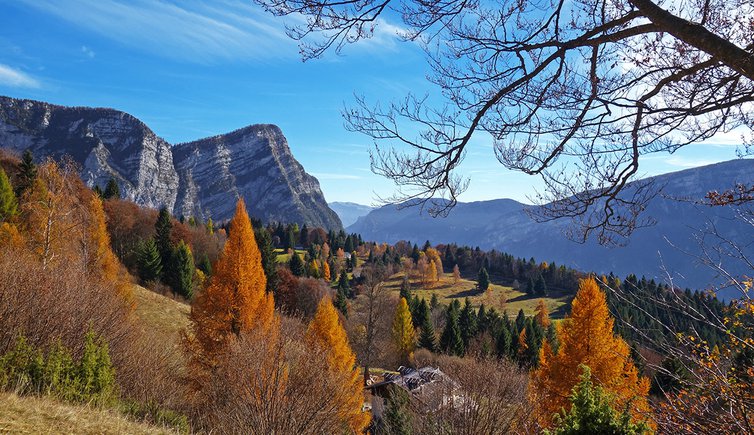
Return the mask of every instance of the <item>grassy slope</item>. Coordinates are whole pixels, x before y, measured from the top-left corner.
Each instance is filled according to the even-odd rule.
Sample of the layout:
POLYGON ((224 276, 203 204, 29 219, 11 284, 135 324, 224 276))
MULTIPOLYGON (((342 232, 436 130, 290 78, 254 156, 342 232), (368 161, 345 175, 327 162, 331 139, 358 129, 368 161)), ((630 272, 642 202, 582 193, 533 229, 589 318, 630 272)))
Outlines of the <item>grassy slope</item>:
POLYGON ((169 337, 174 337, 177 345, 180 332, 186 328, 189 324, 188 316, 190 312, 190 306, 185 303, 174 300, 151 291, 140 286, 134 286, 134 295, 136 302, 135 314, 143 321, 145 327, 152 330, 169 337))
MULTIPOLYGON (((96 409, 85 406, 62 403, 50 397, 19 397, 10 393, 0 393, 0 433, 63 433, 92 434, 118 434, 122 433, 145 434, 174 433, 165 429, 134 422, 116 411, 96 409)), ((143 323, 146 329, 155 330, 158 336, 172 340, 177 350, 179 334, 189 324, 188 315, 191 309, 188 305, 158 294, 139 286, 134 286, 135 313, 143 323)))
POLYGON ((10 393, 0 393, 0 433, 32 433, 37 434, 58 433, 95 434, 162 434, 175 433, 165 429, 134 422, 115 411, 96 409, 80 405, 63 404, 49 397, 20 397, 10 393))
MULTIPOLYGON (((506 309, 510 317, 515 317, 519 310, 523 309, 527 316, 534 315, 536 307, 540 298, 530 296, 513 288, 492 283, 489 294, 477 292, 475 281, 462 278, 458 283, 454 283, 452 274, 443 274, 437 284, 432 289, 423 289, 419 280, 411 280, 413 293, 420 299, 424 298, 429 302, 434 292, 438 296, 439 303, 447 305, 457 298, 463 306, 465 297, 469 298, 473 306, 477 307, 483 303, 487 308, 494 307, 499 313, 506 309)), ((574 295, 568 294, 553 293, 544 299, 553 318, 562 318, 570 308, 570 301, 574 295)), ((401 283, 403 279, 403 273, 398 273, 390 278, 386 284, 388 289, 399 292, 401 283)))

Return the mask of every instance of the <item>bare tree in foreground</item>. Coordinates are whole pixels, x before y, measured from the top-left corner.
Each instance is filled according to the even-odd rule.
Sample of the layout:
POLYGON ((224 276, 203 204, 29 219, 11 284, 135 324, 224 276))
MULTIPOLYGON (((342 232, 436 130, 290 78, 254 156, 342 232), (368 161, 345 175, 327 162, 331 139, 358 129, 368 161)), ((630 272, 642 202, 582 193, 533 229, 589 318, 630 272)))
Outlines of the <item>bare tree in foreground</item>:
POLYGON ((440 91, 437 99, 408 94, 403 100, 386 105, 369 103, 362 97, 345 114, 348 128, 373 137, 377 145, 372 155, 372 170, 403 186, 391 200, 427 205, 431 214, 446 214, 469 183, 456 172, 473 137, 485 132, 493 138, 496 158, 507 168, 542 177, 546 187, 535 199, 544 206, 532 210, 539 221, 569 216, 578 222, 576 237, 584 240, 594 232, 603 244, 621 240, 649 220, 639 216, 655 191, 645 184, 626 187, 639 173, 639 158, 648 153, 673 152, 686 145, 741 127, 751 141, 754 92, 754 5, 748 0, 576 0, 478 2, 461 0, 391 2, 386 0, 255 0, 276 15, 304 15, 307 23, 288 29, 291 36, 301 41, 304 59, 316 58, 326 52, 372 36, 382 21, 401 20, 403 39, 417 43, 424 49, 431 71, 429 79, 440 91))

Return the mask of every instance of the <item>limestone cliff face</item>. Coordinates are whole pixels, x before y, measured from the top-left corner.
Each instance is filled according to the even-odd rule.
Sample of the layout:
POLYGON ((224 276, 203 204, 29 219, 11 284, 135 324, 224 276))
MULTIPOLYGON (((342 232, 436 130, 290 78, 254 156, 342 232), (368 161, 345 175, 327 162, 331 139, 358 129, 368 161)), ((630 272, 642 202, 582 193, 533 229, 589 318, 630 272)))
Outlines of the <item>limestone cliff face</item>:
POLYGON ((302 222, 327 228, 341 228, 341 223, 336 214, 328 207, 316 178, 306 173, 291 153, 286 139, 277 126, 264 124, 251 126, 226 134, 174 146, 174 161, 180 180, 180 192, 176 206, 176 214, 207 217, 211 214, 212 219, 225 219, 233 214, 236 198, 243 197, 251 214, 267 221, 302 222))
POLYGON ((252 215, 267 221, 294 222, 334 229, 343 227, 338 217, 327 205, 317 179, 306 173, 290 152, 287 141, 278 127, 271 125, 253 125, 231 133, 175 146, 158 137, 142 122, 129 114, 111 109, 56 106, 48 103, 0 97, 0 146, 21 152, 29 148, 38 160, 48 156, 59 160, 68 155, 82 166, 82 177, 87 184, 104 186, 111 176, 116 179, 124 197, 143 205, 156 208, 165 206, 176 215, 210 217, 217 222, 231 217, 237 197, 244 197, 252 215))
POLYGON ((174 166, 170 144, 158 137, 143 123, 129 114, 111 109, 68 107, 58 106, 40 102, 0 97, 0 146, 19 151, 30 149, 38 159, 49 156, 58 160, 68 155, 82 166, 82 177, 89 186, 96 184, 104 186, 111 176, 116 178, 124 197, 146 206, 173 208, 178 194, 178 178, 174 166))

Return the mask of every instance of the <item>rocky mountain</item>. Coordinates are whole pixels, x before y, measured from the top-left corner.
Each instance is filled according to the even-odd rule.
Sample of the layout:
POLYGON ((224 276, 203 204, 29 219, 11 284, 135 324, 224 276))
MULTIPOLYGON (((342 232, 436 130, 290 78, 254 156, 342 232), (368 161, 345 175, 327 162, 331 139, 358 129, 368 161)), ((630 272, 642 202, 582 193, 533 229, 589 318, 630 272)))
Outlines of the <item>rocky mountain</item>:
POLYGON ((348 226, 356 222, 358 218, 366 215, 376 208, 351 202, 332 202, 328 204, 338 215, 344 226, 348 226))
POLYGON ((49 156, 59 160, 67 154, 82 166, 82 177, 88 185, 105 185, 111 176, 116 178, 121 190, 126 197, 139 203, 151 207, 165 206, 172 209, 175 203, 179 187, 178 177, 173 164, 173 158, 170 144, 158 137, 143 123, 129 114, 111 109, 74 107, 63 107, 35 101, 0 97, 0 146, 18 151, 30 149, 38 159, 49 156))
POLYGON ((124 197, 149 207, 167 207, 176 215, 210 217, 217 221, 231 217, 237 197, 244 197, 252 215, 266 221, 294 222, 334 229, 342 228, 341 220, 327 205, 317 180, 306 172, 291 153, 287 141, 279 128, 273 125, 253 125, 227 134, 173 146, 159 137, 141 121, 127 113, 105 108, 67 107, 35 101, 0 97, 0 146, 20 152, 29 148, 38 160, 48 156, 58 159, 69 156, 82 166, 82 177, 87 184, 104 186, 111 177, 115 178, 124 197))
MULTIPOLYGON (((754 184, 754 159, 741 159, 662 175, 651 179, 663 192, 651 201, 645 213, 657 221, 653 226, 636 230, 625 247, 605 247, 592 240, 580 245, 568 239, 563 234, 570 222, 562 220, 536 224, 524 211, 526 205, 507 199, 458 204, 447 218, 433 218, 414 208, 381 207, 361 218, 346 230, 362 234, 365 239, 393 243, 399 240, 409 240, 421 245, 426 240, 436 243, 454 243, 487 249, 498 249, 524 258, 533 257, 539 260, 553 261, 587 271, 602 273, 614 272, 620 276, 633 273, 665 281, 671 276, 676 284, 698 289, 725 280, 695 257, 702 253, 699 243, 702 236, 709 252, 715 256, 713 247, 721 246, 722 239, 708 234, 714 230, 725 239, 738 242, 747 254, 754 255, 754 227, 737 216, 733 208, 701 206, 678 198, 701 199, 708 191, 728 189, 738 182, 754 184)), ((730 259, 722 259, 731 272, 751 275, 744 263, 730 259)))

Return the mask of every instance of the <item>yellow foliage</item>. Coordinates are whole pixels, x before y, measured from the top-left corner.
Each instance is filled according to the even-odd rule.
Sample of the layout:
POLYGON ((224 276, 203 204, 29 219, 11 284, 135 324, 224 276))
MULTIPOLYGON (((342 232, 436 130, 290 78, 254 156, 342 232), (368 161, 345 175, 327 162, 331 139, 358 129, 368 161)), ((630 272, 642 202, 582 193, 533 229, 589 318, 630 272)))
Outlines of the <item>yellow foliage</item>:
POLYGON ((355 368, 356 358, 348 343, 347 337, 337 311, 328 297, 321 299, 314 317, 306 332, 306 340, 309 345, 327 351, 330 370, 344 375, 349 380, 343 386, 346 398, 343 403, 338 404, 341 417, 355 433, 361 433, 369 423, 370 417, 368 413, 362 412, 362 408, 364 400, 363 389, 359 371, 355 368))
POLYGON ((411 354, 415 348, 415 330, 412 321, 412 317, 407 302, 405 298, 400 298, 396 311, 392 325, 392 336, 395 344, 402 358, 403 362, 407 362, 411 354))
POLYGON ((322 276, 324 280, 329 282, 331 279, 331 273, 329 265, 327 261, 323 261, 323 272, 322 276))
POLYGON ((436 265, 434 262, 430 262, 428 266, 425 281, 425 287, 434 287, 438 279, 438 275, 436 265))
POLYGON ((273 296, 265 291, 266 281, 261 261, 261 255, 258 249, 250 221, 243 200, 238 200, 236 212, 230 223, 230 232, 221 257, 216 262, 210 284, 206 289, 198 295, 192 307, 191 316, 194 326, 194 335, 203 354, 211 360, 217 352, 222 350, 231 336, 238 336, 243 332, 257 329, 270 330, 275 322, 273 296))
POLYGON ((0 223, 0 246, 6 246, 12 249, 19 249, 25 244, 25 240, 23 236, 19 231, 16 225, 5 222, 0 223))
POLYGON ((118 276, 119 266, 118 261, 115 255, 111 250, 110 239, 106 224, 104 211, 101 200, 97 195, 91 194, 89 201, 87 225, 82 227, 85 229, 81 235, 82 259, 84 260, 85 266, 90 273, 101 273, 103 278, 110 281, 116 280, 118 276))
POLYGON ((540 354, 540 367, 532 375, 532 393, 537 399, 538 412, 543 424, 548 425, 552 416, 563 408, 570 409, 568 398, 572 389, 579 381, 579 365, 583 364, 590 367, 594 381, 616 396, 615 406, 622 408, 629 406, 634 420, 649 420, 650 410, 647 400, 650 385, 648 379, 640 377, 638 372, 632 361, 629 348, 625 341, 613 333, 614 320, 609 313, 605 295, 600 289, 593 277, 581 280, 578 292, 573 302, 570 316, 558 325, 559 351, 555 356, 548 345, 543 345, 540 354))
POLYGON ((536 308, 536 314, 534 319, 543 329, 547 329, 550 325, 551 321, 549 317, 549 311, 544 301, 544 299, 540 299, 536 308))

